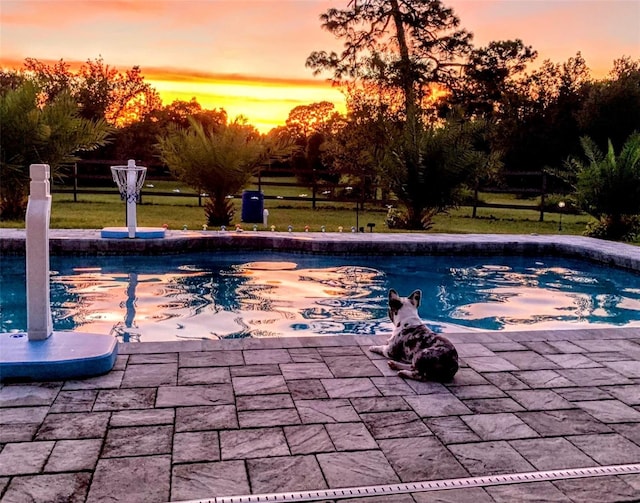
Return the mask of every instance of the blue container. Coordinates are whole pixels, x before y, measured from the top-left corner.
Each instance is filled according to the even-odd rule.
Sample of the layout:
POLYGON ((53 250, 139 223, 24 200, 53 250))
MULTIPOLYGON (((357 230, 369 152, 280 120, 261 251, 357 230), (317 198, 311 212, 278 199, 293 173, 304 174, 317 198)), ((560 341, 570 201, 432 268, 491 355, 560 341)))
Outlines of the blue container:
POLYGON ((263 223, 264 198, 262 191, 256 191, 244 190, 242 196, 242 200, 241 221, 247 223, 263 223))

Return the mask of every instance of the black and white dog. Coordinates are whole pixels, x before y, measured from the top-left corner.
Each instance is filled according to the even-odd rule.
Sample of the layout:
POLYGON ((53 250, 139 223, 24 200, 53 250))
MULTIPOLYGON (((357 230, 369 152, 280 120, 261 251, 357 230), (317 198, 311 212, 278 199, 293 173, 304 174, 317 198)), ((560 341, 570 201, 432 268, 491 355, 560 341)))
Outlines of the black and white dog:
POLYGON ((452 380, 459 367, 457 351, 452 343, 444 337, 436 334, 427 327, 417 314, 422 295, 421 290, 416 290, 406 298, 401 297, 392 288, 389 292, 389 301, 388 314, 394 326, 392 334, 386 345, 369 347, 370 351, 380 354, 390 359, 389 364, 390 368, 398 371, 398 375, 402 377, 425 381, 447 382, 452 380))

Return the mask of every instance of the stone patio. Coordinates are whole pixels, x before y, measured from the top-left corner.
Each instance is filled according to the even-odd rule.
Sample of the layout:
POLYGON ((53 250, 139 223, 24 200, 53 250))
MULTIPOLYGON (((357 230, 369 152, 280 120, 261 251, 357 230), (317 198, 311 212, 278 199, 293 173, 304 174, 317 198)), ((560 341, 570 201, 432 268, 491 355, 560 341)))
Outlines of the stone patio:
MULTIPOLYGON (((464 364, 453 382, 445 385, 401 380, 389 370, 384 359, 366 350, 377 338, 353 336, 122 344, 115 368, 104 376, 65 382, 5 384, 0 389, 0 493, 2 503, 30 501, 101 502, 160 502, 211 498, 219 496, 348 487, 544 470, 640 463, 640 328, 539 332, 491 332, 452 334, 464 364)), ((366 503, 487 502, 543 501, 564 502, 615 502, 640 500, 640 474, 448 490, 350 500, 366 503)))

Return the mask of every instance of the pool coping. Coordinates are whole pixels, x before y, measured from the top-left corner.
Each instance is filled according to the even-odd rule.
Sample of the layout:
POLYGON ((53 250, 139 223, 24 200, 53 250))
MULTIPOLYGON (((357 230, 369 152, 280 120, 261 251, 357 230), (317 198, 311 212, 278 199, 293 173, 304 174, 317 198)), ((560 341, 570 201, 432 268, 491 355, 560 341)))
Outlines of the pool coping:
MULTIPOLYGON (((164 239, 109 239, 100 237, 100 230, 52 229, 49 233, 51 253, 55 255, 72 255, 175 254, 189 252, 248 250, 330 254, 376 255, 548 255, 584 259, 629 270, 640 271, 640 246, 574 235, 498 234, 394 233, 347 233, 234 231, 168 231, 164 239)), ((26 235, 25 229, 0 229, 0 254, 24 254, 26 235)))

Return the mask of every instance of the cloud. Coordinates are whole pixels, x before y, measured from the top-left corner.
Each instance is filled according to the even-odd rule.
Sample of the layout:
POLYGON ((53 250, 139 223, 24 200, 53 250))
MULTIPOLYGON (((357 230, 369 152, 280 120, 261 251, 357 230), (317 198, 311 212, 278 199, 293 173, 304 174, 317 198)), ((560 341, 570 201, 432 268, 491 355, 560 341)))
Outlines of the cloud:
MULTIPOLYGON (((212 72, 174 67, 141 67, 142 74, 147 81, 168 82, 186 84, 209 84, 213 83, 248 86, 273 87, 290 87, 331 89, 331 85, 328 81, 321 78, 296 78, 278 77, 233 73, 234 74, 212 72)), ((23 69, 25 60, 10 57, 0 57, 0 67, 10 69, 23 69)), ((87 61, 65 60, 69 65, 72 71, 76 70, 87 61)), ((51 65, 56 64, 59 60, 35 58, 43 63, 51 65)), ((105 63, 121 71, 131 68, 123 65, 113 65, 106 61, 105 63)))
POLYGON ((484 46, 491 41, 519 38, 539 52, 538 63, 548 59, 555 63, 561 63, 581 52, 595 77, 603 77, 608 73, 614 59, 628 54, 635 59, 640 57, 640 31, 637 26, 640 15, 640 2, 624 0, 562 0, 517 1, 495 0, 449 0, 464 27, 474 33, 474 43, 478 46, 484 46))
POLYGON ((137 19, 153 17, 163 13, 172 2, 166 1, 110 0, 94 0, 90 1, 70 0, 30 0, 12 1, 4 1, 0 14, 0 21, 4 27, 15 26, 33 27, 44 26, 66 27, 80 23, 89 24, 104 17, 113 15, 137 19))
POLYGON ((1 0, 2 4, 2 52, 5 58, 74 59, 94 58, 100 55, 111 65, 167 66, 177 61, 183 67, 229 73, 298 77, 311 76, 311 71, 305 68, 305 60, 314 49, 339 49, 342 45, 320 27, 319 14, 328 7, 329 1, 251 0, 184 0, 162 1, 140 0, 133 1, 99 0, 84 1, 46 0, 1 0))
POLYGON ((331 84, 320 78, 308 78, 310 79, 264 76, 234 73, 232 74, 209 72, 190 69, 183 69, 168 67, 151 67, 147 68, 143 68, 143 75, 150 80, 169 81, 187 83, 192 82, 196 83, 211 82, 252 86, 253 85, 265 86, 288 87, 295 87, 330 88, 331 84))

